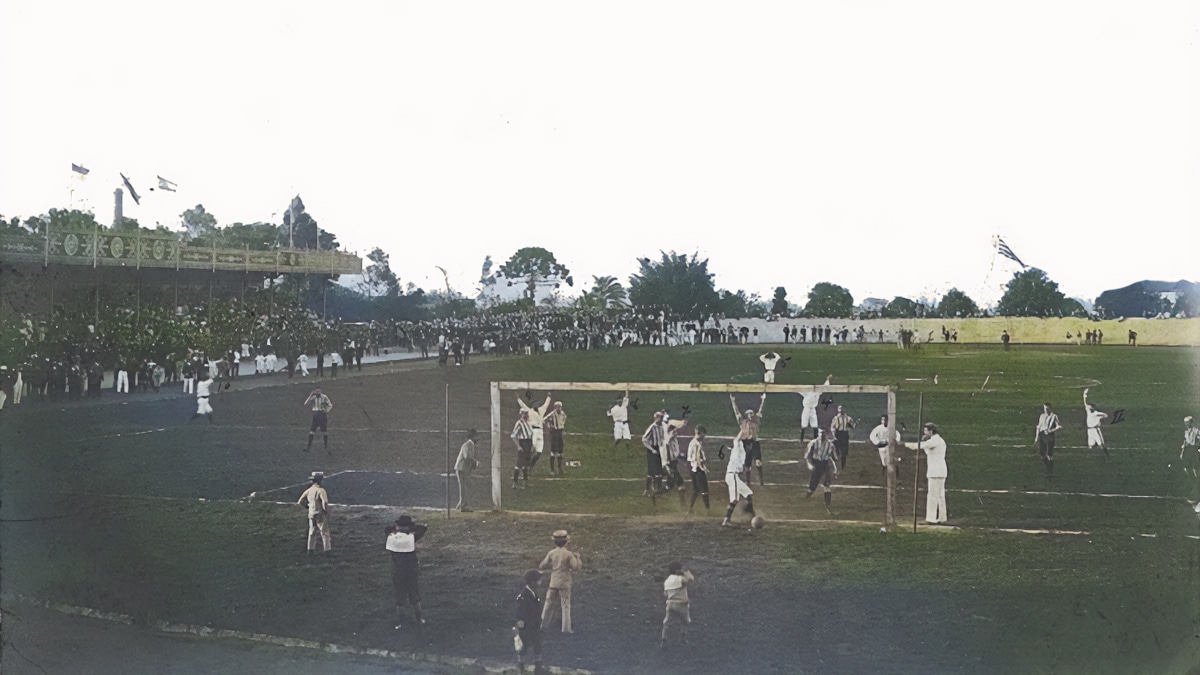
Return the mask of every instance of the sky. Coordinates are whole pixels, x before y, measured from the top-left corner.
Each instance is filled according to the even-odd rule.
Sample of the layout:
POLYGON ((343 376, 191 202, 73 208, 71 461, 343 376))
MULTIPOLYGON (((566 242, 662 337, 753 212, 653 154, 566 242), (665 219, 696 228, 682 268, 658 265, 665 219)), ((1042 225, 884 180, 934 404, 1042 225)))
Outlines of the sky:
POLYGON ((125 197, 125 216, 178 228, 180 212, 200 203, 222 223, 278 222, 293 196, 352 253, 382 247, 401 280, 429 289, 444 287, 443 266, 455 291, 474 295, 485 255, 500 263, 522 246, 546 247, 574 273, 576 295, 597 275, 628 279, 640 259, 671 251, 707 258, 718 287, 770 296, 779 285, 801 306, 811 286, 825 280, 848 288, 855 298, 938 297, 954 286, 984 304, 995 303, 1017 265, 995 255, 994 236, 1002 236, 1024 263, 1044 269, 1066 295, 1086 299, 1141 279, 1200 280, 1200 4, 1191 1, 801 2, 326 2, 294 1, 215 2, 0 0, 0 215, 26 217, 69 206, 92 210, 107 224, 122 171, 143 197, 140 207, 125 197), (179 184, 175 193, 153 190, 158 175, 179 184), (91 170, 82 182, 69 169, 73 162, 91 170))

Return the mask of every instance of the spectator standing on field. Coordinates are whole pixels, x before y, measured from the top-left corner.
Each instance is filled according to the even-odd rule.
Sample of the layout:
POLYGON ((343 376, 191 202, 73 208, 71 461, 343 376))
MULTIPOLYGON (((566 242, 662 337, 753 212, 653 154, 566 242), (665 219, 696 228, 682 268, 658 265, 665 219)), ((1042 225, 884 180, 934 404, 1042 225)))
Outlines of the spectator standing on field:
POLYGON ((571 594, 574 573, 582 569, 581 560, 578 554, 566 548, 570 539, 568 531, 559 529, 553 532, 552 538, 556 547, 549 551, 539 566, 541 571, 550 570, 551 576, 545 604, 541 618, 541 629, 547 629, 556 611, 556 604, 561 606, 561 629, 563 633, 569 634, 573 633, 571 615, 571 594))
POLYGON ((386 531, 387 537, 385 548, 390 554, 392 565, 391 573, 393 584, 396 619, 395 629, 401 629, 403 621, 403 605, 412 606, 415 624, 419 630, 426 622, 423 618, 419 590, 419 569, 416 548, 416 544, 427 532, 427 525, 415 524, 410 516, 402 515, 386 531))
POLYGON ((922 449, 927 457, 927 491, 926 522, 930 524, 945 524, 947 520, 945 489, 945 482, 948 474, 945 456, 947 448, 946 443, 939 433, 935 423, 925 423, 922 430, 923 438, 918 442, 905 444, 910 449, 922 449))
POLYGON ((516 621, 514 627, 517 633, 514 645, 516 647, 519 671, 523 673, 525 668, 525 656, 531 653, 534 659, 535 673, 543 672, 542 653, 541 615, 543 611, 543 599, 537 594, 542 574, 537 570, 529 570, 523 575, 524 586, 516 601, 516 621))
POLYGON ((323 552, 327 554, 331 549, 331 536, 328 519, 329 504, 327 491, 323 488, 322 483, 324 476, 323 472, 313 472, 310 478, 311 486, 303 492, 296 504, 303 505, 307 500, 308 514, 308 527, 307 550, 308 554, 316 554, 318 541, 322 544, 323 552))
POLYGON ((666 599, 666 613, 664 618, 660 642, 660 649, 665 649, 669 628, 674 625, 680 625, 680 642, 687 644, 687 631, 691 623, 690 612, 690 603, 688 593, 688 586, 694 579, 694 575, 683 567, 682 562, 671 562, 668 567, 668 575, 664 582, 664 595, 666 599))
POLYGON ((467 438, 460 448, 454 467, 460 497, 456 509, 461 512, 468 512, 472 510, 468 507, 467 487, 471 474, 478 464, 475 458, 475 439, 478 433, 476 429, 470 429, 467 434, 467 438))

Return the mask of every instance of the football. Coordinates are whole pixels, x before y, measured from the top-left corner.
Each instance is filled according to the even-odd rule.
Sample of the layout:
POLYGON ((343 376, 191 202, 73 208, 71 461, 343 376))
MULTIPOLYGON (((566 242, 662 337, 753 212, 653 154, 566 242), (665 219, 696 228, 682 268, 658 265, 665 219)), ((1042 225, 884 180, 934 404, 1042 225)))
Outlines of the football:
POLYGON ((751 526, 755 529, 761 529, 766 525, 766 520, 762 516, 756 515, 751 520, 751 526))

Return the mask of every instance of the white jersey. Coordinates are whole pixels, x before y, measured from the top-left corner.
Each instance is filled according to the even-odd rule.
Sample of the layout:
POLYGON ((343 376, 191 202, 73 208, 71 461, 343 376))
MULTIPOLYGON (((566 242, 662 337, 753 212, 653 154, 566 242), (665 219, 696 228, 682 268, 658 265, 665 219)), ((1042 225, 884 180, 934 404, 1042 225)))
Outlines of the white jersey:
POLYGON ((208 398, 210 395, 210 391, 213 381, 214 380, 209 379, 201 380, 196 384, 196 394, 197 398, 208 398))
POLYGON ((619 405, 614 405, 608 410, 607 415, 612 418, 614 422, 628 422, 628 399, 626 396, 619 405))
POLYGON ((415 551, 416 538, 412 533, 402 532, 395 532, 388 535, 385 546, 386 550, 393 552, 404 553, 411 553, 415 551))
POLYGON ((927 478, 947 478, 948 472, 945 457, 947 446, 940 434, 934 434, 930 438, 907 446, 913 449, 922 449, 926 454, 928 461, 927 478))
POLYGON ((819 404, 820 400, 820 392, 808 392, 803 394, 802 395, 802 407, 806 410, 815 410, 819 404))
POLYGON ((770 352, 760 356, 759 360, 763 363, 764 367, 767 371, 774 371, 778 363, 782 358, 778 353, 770 352))
POLYGON ((739 439, 735 441, 730 453, 729 461, 727 465, 727 474, 738 474, 744 470, 746 458, 745 452, 742 441, 739 439))

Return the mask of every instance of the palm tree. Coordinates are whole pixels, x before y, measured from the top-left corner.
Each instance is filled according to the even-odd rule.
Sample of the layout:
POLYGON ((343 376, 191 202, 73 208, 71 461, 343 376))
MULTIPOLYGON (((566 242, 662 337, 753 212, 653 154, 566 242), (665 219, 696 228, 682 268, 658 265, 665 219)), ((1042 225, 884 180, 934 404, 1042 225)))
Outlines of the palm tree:
POLYGON ((614 276, 605 276, 599 277, 593 276, 593 288, 585 294, 590 295, 590 302, 594 302, 596 306, 604 308, 623 307, 627 306, 626 291, 614 276))

